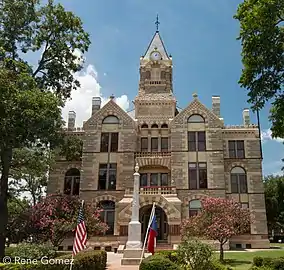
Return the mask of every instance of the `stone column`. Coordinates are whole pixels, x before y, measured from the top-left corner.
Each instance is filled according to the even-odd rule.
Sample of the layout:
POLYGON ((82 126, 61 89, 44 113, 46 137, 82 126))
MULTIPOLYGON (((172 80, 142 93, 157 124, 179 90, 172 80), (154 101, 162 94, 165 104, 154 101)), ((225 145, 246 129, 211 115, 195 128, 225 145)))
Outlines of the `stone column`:
POLYGON ((142 253, 141 230, 141 224, 139 221, 139 188, 140 182, 139 184, 140 179, 139 168, 138 164, 136 164, 135 169, 135 173, 133 174, 134 178, 134 187, 133 192, 132 209, 132 213, 131 220, 128 226, 128 239, 126 245, 126 247, 123 252, 123 257, 121 260, 121 264, 124 265, 139 265, 142 253))
POLYGON ((134 178, 133 198, 132 205, 132 214, 128 229, 128 240, 126 244, 126 248, 129 249, 134 249, 138 248, 139 250, 142 246, 141 237, 141 224, 139 221, 139 188, 140 182, 139 184, 140 179, 139 168, 138 164, 136 164, 135 169, 135 173, 133 174, 134 178))

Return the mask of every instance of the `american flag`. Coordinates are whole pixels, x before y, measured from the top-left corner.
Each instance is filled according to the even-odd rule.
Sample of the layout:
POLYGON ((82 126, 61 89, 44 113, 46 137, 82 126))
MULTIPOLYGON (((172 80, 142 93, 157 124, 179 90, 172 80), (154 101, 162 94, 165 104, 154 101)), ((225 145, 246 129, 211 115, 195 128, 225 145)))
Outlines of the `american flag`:
POLYGON ((87 236, 87 232, 85 223, 84 218, 83 207, 84 201, 83 201, 79 211, 78 221, 76 229, 74 242, 73 247, 73 256, 74 256, 78 253, 86 248, 87 236))

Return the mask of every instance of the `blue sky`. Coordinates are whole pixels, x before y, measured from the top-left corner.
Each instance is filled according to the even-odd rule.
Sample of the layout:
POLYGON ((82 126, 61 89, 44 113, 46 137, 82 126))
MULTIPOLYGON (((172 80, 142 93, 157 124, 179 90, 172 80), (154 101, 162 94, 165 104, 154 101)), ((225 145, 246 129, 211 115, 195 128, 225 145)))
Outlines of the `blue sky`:
MULTIPOLYGON (((139 58, 145 51, 155 31, 155 19, 158 12, 160 19, 160 33, 167 50, 173 56, 174 70, 174 93, 178 101, 178 106, 184 108, 192 99, 192 94, 197 91, 200 101, 210 108, 212 95, 221 95, 221 112, 226 124, 242 124, 242 110, 250 105, 247 102, 246 90, 240 88, 238 84, 242 66, 240 57, 241 49, 240 42, 236 40, 239 30, 239 24, 233 17, 241 0, 235 0, 181 0, 177 1, 167 0, 102 0, 60 0, 67 10, 71 10, 81 17, 86 31, 90 33, 92 44, 86 56, 86 70, 77 76, 82 85, 82 89, 73 95, 73 100, 67 103, 64 114, 69 110, 73 109, 77 112, 78 125, 80 126, 83 119, 87 119, 91 103, 91 97, 98 94, 106 98, 112 94, 118 97, 119 104, 126 109, 132 109, 131 101, 135 98, 138 90, 139 68, 139 58)), ((264 168, 264 174, 281 173, 281 160, 284 156, 283 146, 280 140, 272 140, 269 132, 270 124, 268 120, 269 105, 260 112, 263 134, 264 168)), ((255 115, 251 113, 251 121, 256 123, 255 115)))

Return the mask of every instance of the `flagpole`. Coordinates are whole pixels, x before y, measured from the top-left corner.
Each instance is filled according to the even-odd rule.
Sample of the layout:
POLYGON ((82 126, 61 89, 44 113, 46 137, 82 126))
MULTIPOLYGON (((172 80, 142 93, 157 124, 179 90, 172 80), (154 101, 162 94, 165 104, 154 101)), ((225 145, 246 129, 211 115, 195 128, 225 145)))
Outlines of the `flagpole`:
POLYGON ((150 216, 147 229, 143 245, 143 247, 141 255, 140 263, 140 265, 143 259, 145 248, 146 243, 148 234, 149 233, 149 229, 151 225, 154 215, 155 209, 155 203, 154 201, 150 216))
MULTIPOLYGON (((72 258, 71 259, 70 270, 72 270, 74 257, 74 253, 72 250, 72 258)), ((81 208, 83 208, 84 204, 84 200, 82 200, 81 208)), ((74 247, 74 242, 73 244, 73 249, 74 247)), ((75 241, 75 236, 74 239, 75 241)))

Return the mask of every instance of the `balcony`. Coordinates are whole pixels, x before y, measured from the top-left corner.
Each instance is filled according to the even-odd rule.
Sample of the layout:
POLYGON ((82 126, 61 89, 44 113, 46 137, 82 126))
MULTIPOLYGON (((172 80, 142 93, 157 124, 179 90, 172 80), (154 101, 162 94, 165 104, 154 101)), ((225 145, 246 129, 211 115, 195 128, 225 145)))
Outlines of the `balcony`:
MULTIPOLYGON (((141 187, 139 190, 139 194, 142 195, 154 195, 175 196, 177 195, 176 188, 175 186, 148 186, 144 187, 141 187)), ((130 195, 132 198, 133 193, 133 189, 126 189, 125 192, 125 196, 129 197, 130 195)))
POLYGON ((150 80, 146 79, 145 81, 145 85, 166 85, 166 80, 150 80))
POLYGON ((171 152, 136 152, 135 155, 135 159, 138 164, 140 168, 146 166, 160 166, 170 168, 171 158, 171 152))

